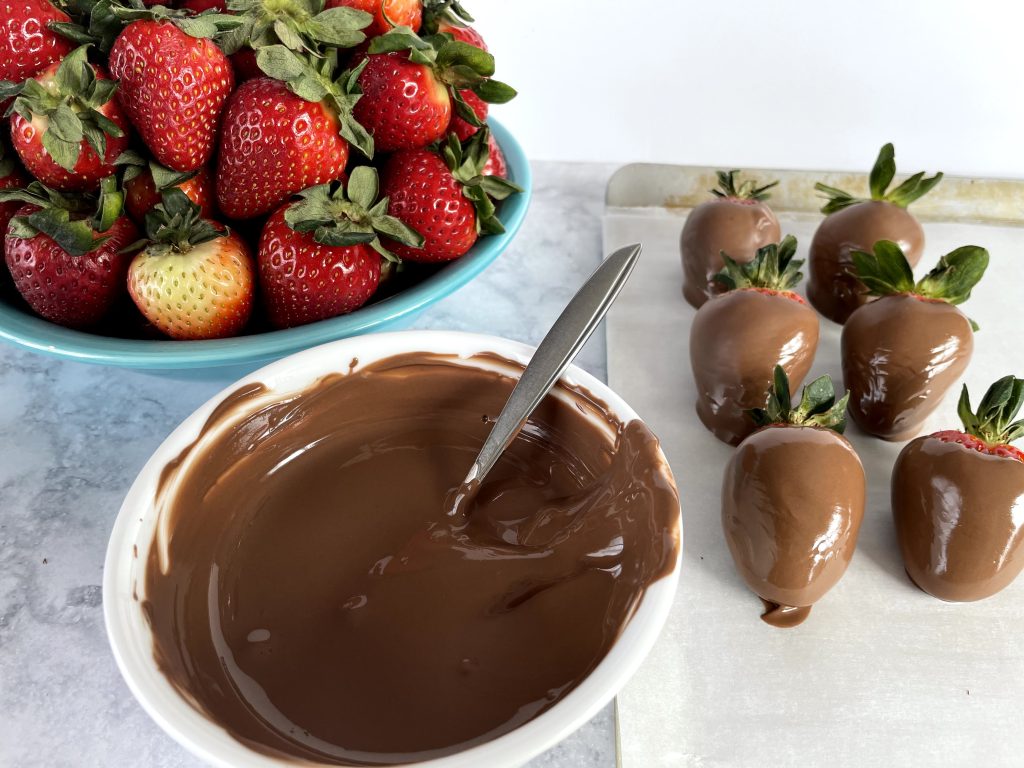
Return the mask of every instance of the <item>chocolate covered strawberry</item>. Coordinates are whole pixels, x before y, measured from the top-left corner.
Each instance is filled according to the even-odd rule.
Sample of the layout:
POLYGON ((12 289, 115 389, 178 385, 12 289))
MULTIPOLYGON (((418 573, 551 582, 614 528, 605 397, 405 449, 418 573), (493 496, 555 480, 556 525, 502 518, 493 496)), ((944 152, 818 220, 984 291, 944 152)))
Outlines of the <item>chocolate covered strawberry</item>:
POLYGON ((967 367, 973 350, 973 323, 955 306, 967 300, 988 265, 988 251, 976 246, 963 246, 940 258, 938 265, 915 284, 910 264, 896 242, 879 241, 872 252, 852 251, 854 275, 877 300, 861 306, 848 319, 841 336, 843 379, 850 392, 850 415, 865 432, 889 440, 906 440, 916 434, 925 418, 937 407, 944 393, 955 384, 967 367))
POLYGON ((490 130, 482 129, 463 146, 452 134, 440 153, 429 149, 397 151, 389 157, 382 172, 382 191, 390 201, 390 213, 426 239, 421 248, 394 242, 387 245, 402 258, 416 262, 440 262, 454 260, 468 252, 481 233, 491 234, 503 232, 504 228, 496 215, 495 202, 522 190, 508 180, 482 173, 488 162, 490 130))
POLYGON ((690 333, 690 360, 697 388, 697 412, 703 424, 720 440, 735 445, 757 428, 748 411, 762 406, 771 387, 776 366, 782 366, 793 386, 799 386, 813 363, 819 336, 818 316, 793 289, 802 276, 798 269, 803 262, 793 259, 797 246, 795 237, 787 236, 781 243, 763 246, 751 262, 742 264, 723 253, 725 269, 715 277, 725 292, 702 305, 693 320, 690 333))
POLYGON ((1009 444, 1024 437, 1024 420, 1014 421, 1024 402, 1024 380, 1009 375, 994 383, 983 398, 976 414, 972 409, 965 385, 958 407, 964 430, 946 430, 913 440, 901 451, 892 472, 892 507, 897 534, 907 574, 921 589, 941 599, 951 601, 972 601, 992 596, 1009 585, 1024 568, 1024 516, 1020 513, 1024 497, 1024 452, 1009 444))
POLYGON ((66 195, 34 182, 25 189, 0 192, 0 205, 17 201, 23 205, 9 222, 4 243, 5 260, 17 290, 36 313, 54 323, 73 328, 89 327, 103 319, 125 292, 125 277, 130 259, 122 251, 137 238, 137 229, 128 217, 122 214, 122 199, 113 176, 102 182, 99 195, 66 195))
POLYGON ((740 575, 766 605, 762 620, 777 627, 791 627, 804 621, 813 606, 841 579, 854 553, 865 504, 865 473, 859 457, 844 436, 846 396, 837 402, 831 380, 825 375, 805 387, 797 407, 791 405, 789 384, 782 367, 776 367, 774 386, 765 407, 752 415, 761 428, 741 442, 727 464, 722 487, 722 523, 727 544, 740 575))
POLYGON ((768 190, 777 185, 777 181, 760 186, 752 179, 737 184, 737 170, 717 172, 718 188, 710 190, 714 198, 695 207, 688 216, 681 232, 680 248, 683 271, 683 295, 690 304, 698 308, 719 290, 714 278, 723 268, 722 252, 726 253, 737 262, 751 262, 759 249, 771 243, 777 243, 781 236, 780 226, 774 213, 765 201, 769 196, 768 190))
POLYGON ((328 0, 327 8, 347 7, 363 11, 372 15, 373 20, 365 30, 367 37, 374 37, 385 33, 397 26, 409 27, 414 31, 419 31, 422 19, 422 0, 328 0))
POLYGON ((869 177, 870 199, 863 199, 819 182, 814 187, 825 195, 827 201, 821 210, 827 215, 816 231, 810 247, 807 295, 812 304, 824 317, 843 324, 852 312, 871 298, 853 272, 852 251, 869 251, 878 240, 888 240, 897 243, 906 256, 911 266, 916 266, 923 253, 924 233, 918 221, 907 210, 908 206, 929 192, 942 179, 942 172, 927 178, 921 171, 889 190, 896 172, 893 144, 883 146, 869 177))
POLYGON ((377 151, 391 151, 424 147, 445 137, 454 113, 473 126, 478 127, 483 123, 461 93, 469 90, 486 103, 505 103, 515 96, 514 89, 494 79, 494 58, 484 50, 442 34, 421 38, 407 28, 399 27, 371 41, 359 81, 363 95, 354 108, 355 117, 373 137, 377 151))
POLYGON ((145 215, 162 201, 162 193, 171 188, 178 188, 194 203, 200 207, 201 218, 212 218, 214 214, 214 190, 212 176, 208 168, 204 167, 198 171, 185 173, 173 171, 152 161, 148 161, 136 153, 128 151, 119 158, 118 164, 126 165, 123 184, 125 196, 125 208, 135 221, 144 224, 145 215))
POLYGON ((149 10, 124 9, 118 12, 129 23, 118 36, 110 50, 109 67, 112 76, 120 81, 118 99, 149 150, 159 163, 175 171, 187 172, 196 171, 209 161, 213 153, 222 110, 234 84, 234 75, 227 57, 210 38, 241 23, 234 16, 210 13, 199 16, 158 6, 149 10))
POLYGON ((87 61, 88 45, 83 45, 70 53, 58 64, 52 64, 35 76, 24 81, 17 90, 18 94, 13 103, 10 124, 12 143, 26 169, 46 186, 63 191, 89 191, 97 188, 101 179, 114 173, 114 161, 128 145, 128 122, 115 98, 117 83, 109 78, 101 68, 87 61))
POLYGON ((347 184, 322 185, 300 192, 300 200, 283 205, 268 220, 263 229, 257 256, 261 290, 270 321, 277 327, 291 327, 351 312, 364 304, 376 291, 382 275, 382 260, 398 261, 381 243, 379 235, 412 247, 421 246, 424 238, 388 213, 388 199, 378 200, 378 179, 376 170, 365 165, 354 168, 347 184))
POLYGON ((146 215, 146 240, 141 251, 132 259, 128 276, 128 287, 135 304, 149 322, 171 338, 184 340, 228 337, 238 334, 247 323, 252 309, 255 283, 253 260, 246 244, 237 234, 216 223, 202 218, 200 209, 180 189, 172 188, 163 192, 163 202, 146 215))
POLYGON ((0 0, 0 81, 18 83, 35 75, 52 63, 58 62, 74 48, 74 44, 49 26, 52 23, 70 23, 70 17, 47 0, 0 0))

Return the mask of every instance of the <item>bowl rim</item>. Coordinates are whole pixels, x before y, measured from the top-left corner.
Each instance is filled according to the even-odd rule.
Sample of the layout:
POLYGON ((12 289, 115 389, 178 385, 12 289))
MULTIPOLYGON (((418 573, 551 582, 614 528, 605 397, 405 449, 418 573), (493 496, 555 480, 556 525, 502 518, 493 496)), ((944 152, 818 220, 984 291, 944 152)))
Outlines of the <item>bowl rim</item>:
MULTIPOLYGON (((426 351, 467 357, 480 352, 493 352, 522 363, 528 362, 535 348, 519 342, 489 335, 450 331, 411 330, 345 338, 291 355, 253 372, 222 390, 184 419, 153 453, 129 489, 112 528, 105 559, 103 583, 103 606, 106 631, 118 667, 132 694, 154 721, 181 746, 211 765, 226 768, 244 764, 253 768, 280 768, 301 765, 316 768, 322 764, 272 757, 246 747, 192 706, 161 672, 152 653, 151 635, 134 592, 139 569, 144 567, 155 524, 154 491, 163 466, 196 438, 213 409, 228 394, 247 383, 265 382, 275 395, 306 386, 324 373, 347 370, 352 357, 358 357, 361 364, 403 352, 426 351)), ((572 692, 538 717, 500 737, 454 754, 414 764, 419 768, 469 768, 485 764, 492 768, 513 768, 554 746, 588 721, 615 696, 642 663, 659 636, 674 601, 682 555, 683 533, 681 516, 677 518, 679 553, 672 573, 653 583, 608 654, 572 692)), ((615 415, 626 422, 641 417, 604 383, 576 366, 570 366, 561 381, 585 388, 604 401, 615 415)), ((659 455, 670 478, 671 470, 663 452, 659 455)))
POLYGON ((189 341, 133 339, 109 337, 63 327, 6 302, 0 302, 0 339, 50 356, 97 364, 153 370, 174 370, 219 367, 268 361, 300 349, 381 328, 414 314, 450 295, 479 275, 508 247, 522 226, 532 197, 533 182, 531 169, 522 147, 511 132, 496 119, 489 118, 488 123, 506 158, 510 178, 524 190, 504 200, 500 210, 505 233, 480 239, 466 255, 445 265, 439 272, 396 294, 347 314, 296 327, 223 339, 189 341))

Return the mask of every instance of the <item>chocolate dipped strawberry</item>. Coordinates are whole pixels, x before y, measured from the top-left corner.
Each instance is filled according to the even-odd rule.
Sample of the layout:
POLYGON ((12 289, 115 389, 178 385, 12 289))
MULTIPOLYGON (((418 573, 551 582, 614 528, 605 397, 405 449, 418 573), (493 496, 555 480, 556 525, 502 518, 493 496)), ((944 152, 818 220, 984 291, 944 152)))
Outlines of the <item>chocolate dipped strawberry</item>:
POLYGON ((853 273, 852 251, 868 251, 878 240, 888 240, 898 243, 913 268, 923 255, 924 233, 920 224, 907 209, 909 205, 929 192, 942 179, 942 172, 927 178, 923 172, 916 173, 894 188, 889 189, 896 172, 893 144, 883 146, 869 176, 870 199, 863 199, 819 182, 815 186, 828 200, 821 210, 827 215, 816 231, 810 247, 807 295, 812 305, 827 318, 842 325, 856 308, 870 300, 870 296, 853 273))
POLYGON ((752 415, 761 428, 741 442, 726 467, 722 490, 722 522, 726 541, 740 575, 765 604, 764 621, 776 627, 792 627, 804 621, 813 606, 841 579, 854 553, 865 503, 865 474, 859 457, 844 436, 846 395, 837 402, 831 380, 825 375, 805 387, 799 404, 792 408, 788 381, 781 367, 776 367, 774 386, 765 407, 752 415))
POLYGON ((1014 421, 1024 402, 1024 380, 1009 375, 994 383, 983 398, 976 414, 972 409, 966 385, 962 392, 958 409, 964 431, 948 430, 915 439, 903 448, 892 471, 891 497, 896 531, 907 574, 923 591, 946 601, 973 601, 992 596, 1010 584, 1024 568, 1024 452, 1009 445, 1024 436, 1024 420, 1014 421))
POLYGON ((940 258, 938 265, 915 284, 910 265, 897 243, 882 240, 874 245, 874 253, 852 251, 855 275, 877 299, 860 307, 849 317, 841 336, 841 352, 844 383, 850 391, 850 415, 864 431, 887 440, 902 441, 915 435, 925 418, 937 407, 943 395, 964 373, 973 352, 973 330, 971 321, 955 306, 967 300, 988 265, 989 255, 985 249, 975 246, 963 246, 940 258))
POLYGON ((781 243, 763 246, 751 262, 740 264, 723 252, 725 267, 715 278, 726 292, 704 303, 694 317, 690 335, 690 360, 697 388, 696 410, 703 424, 720 440, 735 445, 757 428, 748 411, 763 406, 772 383, 774 367, 781 365, 794 386, 799 386, 812 365, 819 337, 819 319, 804 299, 791 290, 802 277, 798 267, 804 262, 793 259, 798 244, 793 236, 787 236, 781 243))
POLYGON ((768 190, 778 184, 777 180, 759 187, 752 179, 737 185, 736 178, 739 170, 717 171, 718 187, 710 191, 714 198, 695 207, 688 216, 681 232, 680 248, 683 271, 683 295, 690 304, 698 308, 719 290, 714 278, 723 267, 722 252, 726 253, 737 262, 750 262, 762 246, 780 241, 781 232, 777 217, 764 201, 769 197, 768 190))

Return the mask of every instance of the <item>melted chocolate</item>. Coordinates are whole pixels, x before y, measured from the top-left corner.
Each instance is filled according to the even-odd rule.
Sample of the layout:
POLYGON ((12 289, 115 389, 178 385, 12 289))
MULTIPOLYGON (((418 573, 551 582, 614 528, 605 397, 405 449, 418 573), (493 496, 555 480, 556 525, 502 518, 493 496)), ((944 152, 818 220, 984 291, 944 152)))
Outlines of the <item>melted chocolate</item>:
POLYGON ((853 273, 852 250, 871 252, 875 243, 881 240, 889 240, 899 244, 912 267, 918 263, 923 253, 924 233, 920 223, 906 210, 886 201, 866 201, 849 206, 827 216, 821 223, 815 233, 809 250, 807 296, 813 306, 825 317, 841 324, 860 306, 871 300, 863 284, 853 273))
POLYGON ((765 604, 764 621, 779 627, 792 627, 803 621, 814 604, 841 579, 853 555, 864 510, 866 478, 859 457, 846 439, 831 430, 816 427, 772 426, 757 431, 741 443, 726 466, 722 492, 722 522, 726 540, 740 576, 765 604))
POLYGON ((958 444, 931 437, 920 437, 908 444, 897 459, 892 476, 892 507, 898 538, 908 576, 924 591, 947 601, 973 601, 994 595, 1012 582, 1024 568, 1024 464, 1017 459, 981 453, 958 444))
POLYGON ((764 407, 767 393, 772 383, 774 367, 779 364, 785 369, 794 390, 798 388, 812 366, 819 335, 819 322, 816 313, 806 304, 778 295, 770 295, 754 290, 736 290, 715 298, 702 306, 692 321, 690 339, 690 357, 698 394, 696 409, 703 424, 722 441, 736 445, 756 428, 746 410, 764 407))
POLYGON ((973 333, 968 318, 954 306, 942 301, 925 300, 908 295, 885 296, 861 308, 851 315, 842 332, 842 363, 844 383, 850 392, 849 412, 855 422, 867 433, 892 441, 906 440, 917 433, 926 417, 939 405, 942 396, 964 373, 973 352, 973 333))
MULTIPOLYGON (((656 439, 641 422, 620 423, 589 393, 559 385, 563 398, 547 397, 494 468, 464 518, 446 515, 445 496, 458 486, 514 385, 514 377, 441 356, 414 353, 381 360, 351 373, 328 376, 301 393, 276 396, 257 384, 236 392, 212 416, 199 440, 168 466, 161 483, 159 532, 148 555, 144 599, 159 667, 186 698, 240 741, 264 753, 342 765, 394 765, 450 754, 506 733, 548 709, 582 681, 606 655, 652 582, 672 571, 678 552, 678 501, 670 472, 661 460, 656 439)), ((511 375, 523 368, 505 361, 511 375)))
POLYGON ((750 262, 754 257, 758 249, 772 243, 777 243, 781 237, 780 225, 773 211, 764 202, 727 198, 718 198, 696 206, 688 216, 681 232, 680 247, 684 277, 683 295, 690 304, 698 308, 710 297, 721 291, 713 278, 724 266, 721 256, 723 251, 737 262, 750 262))

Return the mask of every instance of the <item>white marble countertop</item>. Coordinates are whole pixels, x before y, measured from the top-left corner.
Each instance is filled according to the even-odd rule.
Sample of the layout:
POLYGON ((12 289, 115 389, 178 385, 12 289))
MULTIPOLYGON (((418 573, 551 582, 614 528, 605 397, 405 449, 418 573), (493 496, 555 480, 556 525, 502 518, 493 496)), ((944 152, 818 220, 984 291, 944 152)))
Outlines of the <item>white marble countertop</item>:
MULTIPOLYGON (((161 732, 133 699, 115 667, 103 629, 100 588, 106 541, 125 492, 148 456, 183 418, 230 381, 190 381, 60 361, 4 346, 0 350, 0 765, 14 767, 144 766, 148 768, 191 768, 201 764, 161 732)), ((603 191, 613 166, 548 163, 536 165, 535 198, 523 229, 509 251, 469 286, 423 313, 414 327, 471 330, 537 343, 577 287, 600 260, 603 191)), ((530 763, 530 768, 610 768, 615 765, 613 721, 610 707, 565 742, 530 763)), ((603 379, 605 373, 604 336, 597 335, 583 352, 578 363, 603 379)))

